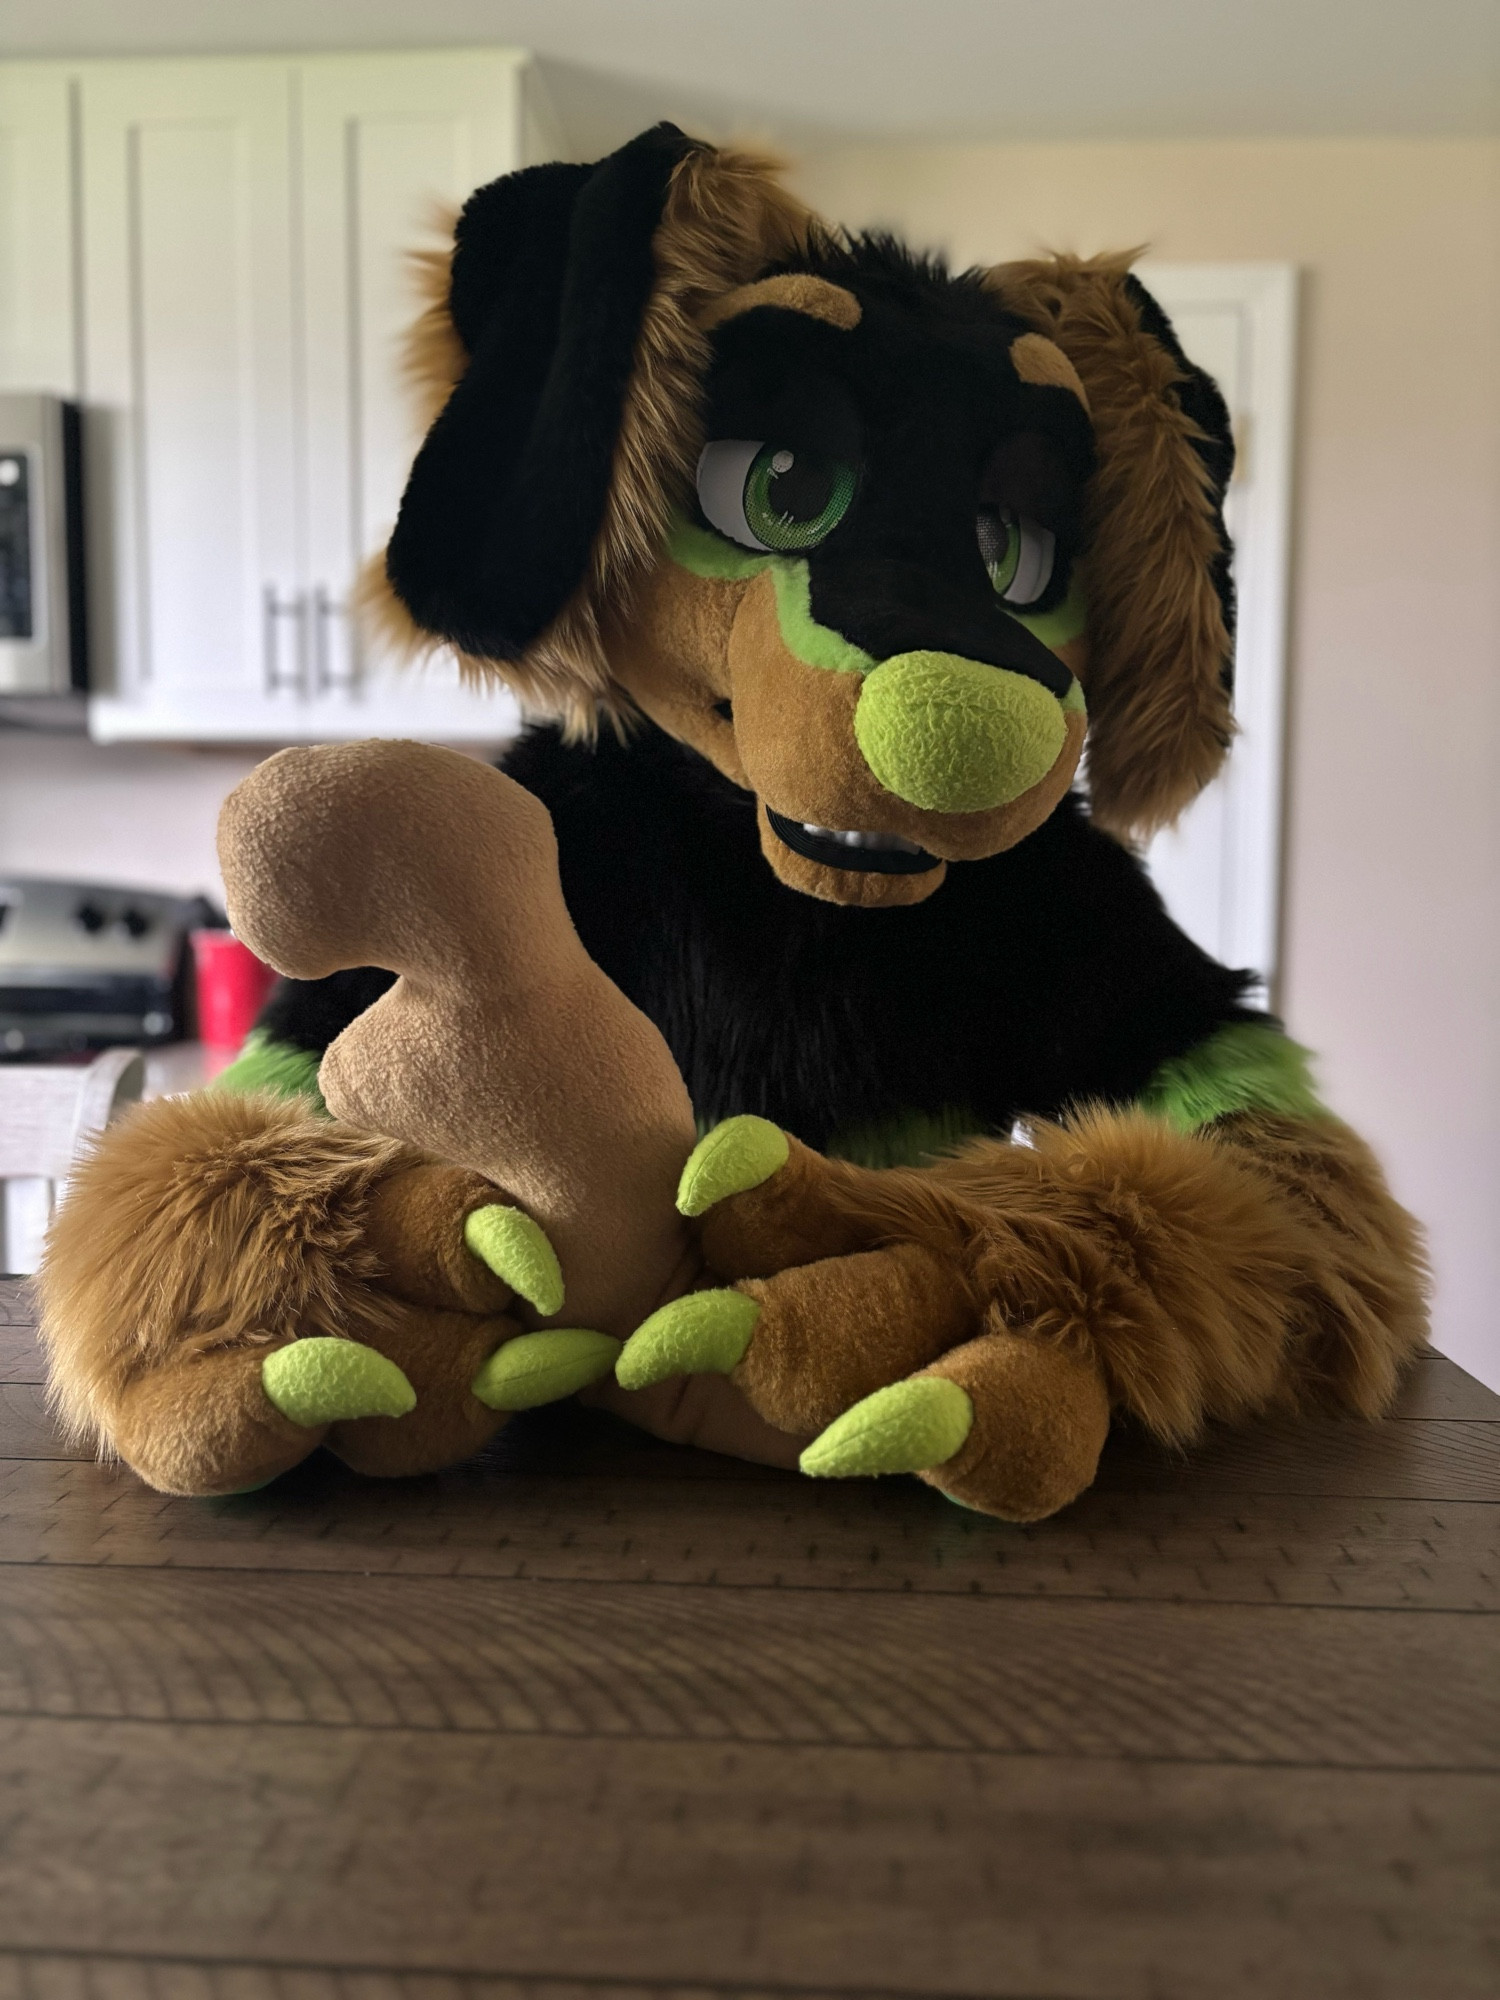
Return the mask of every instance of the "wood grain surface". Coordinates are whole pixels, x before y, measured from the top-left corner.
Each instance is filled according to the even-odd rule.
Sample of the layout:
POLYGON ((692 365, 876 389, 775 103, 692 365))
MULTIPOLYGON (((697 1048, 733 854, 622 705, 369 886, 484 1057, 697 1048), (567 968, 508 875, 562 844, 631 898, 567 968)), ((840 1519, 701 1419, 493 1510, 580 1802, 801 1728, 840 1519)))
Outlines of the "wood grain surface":
POLYGON ((968 1995, 996 2000, 1230 2000, 1259 1995, 1422 2000, 1500 1994, 1500 1400, 1435 1354, 1420 1361, 1390 1422, 1263 1426, 1174 1457, 1130 1436, 1112 1440, 1097 1488, 1054 1521, 1017 1529, 960 1512, 914 1480, 820 1484, 664 1446, 570 1406, 520 1419, 479 1462, 437 1478, 382 1485, 317 1458, 261 1494, 217 1502, 171 1501, 56 1439, 24 1288, 0 1283, 0 2000, 663 2000, 968 1995))

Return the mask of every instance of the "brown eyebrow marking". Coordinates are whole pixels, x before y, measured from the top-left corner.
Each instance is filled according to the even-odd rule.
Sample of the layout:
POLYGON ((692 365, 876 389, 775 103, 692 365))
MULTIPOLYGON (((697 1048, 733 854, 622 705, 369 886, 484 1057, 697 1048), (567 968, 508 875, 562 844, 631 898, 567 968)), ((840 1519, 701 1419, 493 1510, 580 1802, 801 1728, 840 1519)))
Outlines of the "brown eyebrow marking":
POLYGON ((769 306, 798 312, 849 332, 858 324, 862 315, 861 303, 851 292, 811 273, 785 273, 738 287, 712 302, 700 316, 700 324, 706 331, 757 307, 769 306))
POLYGON ((1010 346, 1009 355, 1019 379, 1033 385, 1062 387, 1075 394, 1087 413, 1089 409, 1088 397, 1076 369, 1061 348, 1041 334, 1029 332, 1017 337, 1010 346))

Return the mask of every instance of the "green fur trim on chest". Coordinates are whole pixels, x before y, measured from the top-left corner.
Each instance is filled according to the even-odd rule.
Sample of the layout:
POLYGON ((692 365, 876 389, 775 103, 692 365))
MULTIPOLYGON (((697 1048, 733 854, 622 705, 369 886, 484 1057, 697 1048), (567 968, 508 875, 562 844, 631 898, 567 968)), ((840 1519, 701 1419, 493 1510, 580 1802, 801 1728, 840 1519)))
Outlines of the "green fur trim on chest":
POLYGON ((1186 1134, 1231 1114, 1258 1111, 1302 1118, 1324 1112, 1310 1076, 1310 1052, 1274 1027, 1255 1021, 1228 1024, 1184 1055, 1161 1064, 1140 1095, 1139 1106, 1186 1134))
POLYGON ((252 1030, 234 1061, 211 1081, 210 1088, 243 1095, 263 1091, 287 1098, 303 1097, 317 1113, 328 1115, 318 1084, 321 1055, 276 1041, 263 1030, 252 1030))

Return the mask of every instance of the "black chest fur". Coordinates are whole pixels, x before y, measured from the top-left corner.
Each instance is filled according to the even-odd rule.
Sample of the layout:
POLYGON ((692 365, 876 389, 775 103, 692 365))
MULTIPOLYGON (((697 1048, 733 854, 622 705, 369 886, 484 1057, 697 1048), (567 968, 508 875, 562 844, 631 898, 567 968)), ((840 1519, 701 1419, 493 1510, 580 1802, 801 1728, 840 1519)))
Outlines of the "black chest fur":
POLYGON ((1049 1116, 1082 1099, 1128 1100, 1158 1065, 1245 1011, 1239 1003, 1249 977, 1216 965, 1174 926, 1136 859, 1095 829, 1072 797, 1019 847, 986 861, 957 865, 926 903, 883 912, 820 904, 780 885, 760 854, 752 799, 659 731, 647 727, 625 747, 609 739, 594 750, 564 747, 553 730, 532 731, 505 760, 506 769, 547 803, 557 829, 564 894, 586 949, 666 1036, 703 1121, 757 1111, 823 1148, 838 1134, 917 1114, 962 1114, 974 1129, 1007 1130, 1019 1113, 1049 1116))

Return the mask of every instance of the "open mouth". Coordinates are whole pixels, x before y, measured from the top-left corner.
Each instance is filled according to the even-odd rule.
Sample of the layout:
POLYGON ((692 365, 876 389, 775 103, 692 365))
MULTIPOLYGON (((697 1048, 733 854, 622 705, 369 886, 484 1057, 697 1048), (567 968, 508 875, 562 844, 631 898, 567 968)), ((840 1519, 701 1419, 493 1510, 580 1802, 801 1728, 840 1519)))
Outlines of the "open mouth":
POLYGON ((898 874, 923 874, 940 866, 940 860, 901 836, 867 831, 832 829, 789 819, 767 806, 767 821, 778 839, 799 856, 835 869, 898 874))

